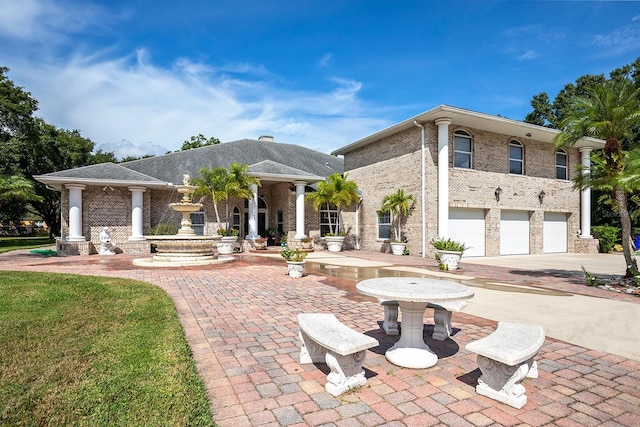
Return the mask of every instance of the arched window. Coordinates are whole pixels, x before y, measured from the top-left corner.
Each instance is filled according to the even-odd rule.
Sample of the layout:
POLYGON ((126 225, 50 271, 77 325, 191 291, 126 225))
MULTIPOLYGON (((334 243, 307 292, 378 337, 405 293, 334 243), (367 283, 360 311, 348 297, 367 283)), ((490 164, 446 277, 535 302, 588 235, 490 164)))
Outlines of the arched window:
POLYGON ((524 149, 523 145, 519 142, 512 139, 509 143, 509 174, 517 174, 524 175, 524 149))
POLYGON ((562 148, 556 152, 556 179, 567 180, 568 178, 568 157, 566 152, 562 148))
POLYGON ((458 168, 473 169, 473 159, 472 140, 470 135, 464 131, 454 131, 454 143, 453 149, 454 153, 453 162, 454 167, 458 168))

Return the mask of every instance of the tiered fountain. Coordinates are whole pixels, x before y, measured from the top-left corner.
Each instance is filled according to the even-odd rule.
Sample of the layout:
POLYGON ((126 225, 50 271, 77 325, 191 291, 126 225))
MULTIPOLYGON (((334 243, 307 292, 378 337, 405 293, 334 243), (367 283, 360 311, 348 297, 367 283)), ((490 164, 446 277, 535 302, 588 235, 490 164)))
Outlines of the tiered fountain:
POLYGON ((190 218, 190 214, 201 209, 203 204, 192 202, 192 195, 197 187, 189 184, 189 176, 184 174, 183 185, 177 186, 177 190, 182 196, 182 201, 168 204, 173 210, 182 213, 181 227, 176 235, 162 235, 148 237, 149 242, 156 246, 156 254, 151 258, 133 259, 133 265, 162 267, 175 266, 186 266, 203 265, 228 262, 235 259, 230 256, 219 256, 215 245, 221 240, 221 236, 198 236, 193 229, 190 218))

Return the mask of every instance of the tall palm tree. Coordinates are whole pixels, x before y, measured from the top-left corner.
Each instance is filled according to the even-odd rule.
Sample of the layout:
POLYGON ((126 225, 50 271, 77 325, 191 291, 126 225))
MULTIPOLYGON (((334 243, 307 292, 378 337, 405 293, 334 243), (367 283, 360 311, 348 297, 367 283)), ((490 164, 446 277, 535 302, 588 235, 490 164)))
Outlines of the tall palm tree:
POLYGON ((403 222, 410 214, 415 204, 415 196, 408 194, 406 194, 403 189, 398 189, 396 192, 388 195, 383 198, 382 203, 381 212, 385 213, 389 211, 392 215, 392 218, 396 226, 394 227, 395 241, 400 242, 402 238, 401 234, 403 222))
POLYGON ((229 168, 219 167, 213 169, 209 168, 201 168, 199 171, 200 177, 196 177, 191 181, 198 187, 194 193, 196 195, 204 195, 211 196, 213 202, 217 223, 221 224, 217 206, 218 202, 225 200, 225 212, 227 224, 226 233, 228 236, 231 226, 229 207, 231 198, 250 199, 254 196, 250 186, 255 185, 261 186, 258 178, 248 175, 248 165, 236 163, 232 163, 229 168))
POLYGON ((330 233, 337 235, 340 231, 342 211, 342 207, 347 207, 359 200, 359 194, 357 185, 355 182, 348 179, 348 174, 343 175, 335 173, 328 176, 326 180, 318 183, 318 191, 307 194, 306 199, 312 202, 314 208, 317 212, 321 206, 325 205, 328 212, 331 206, 337 207, 338 215, 337 223, 335 229, 329 212, 328 219, 330 233))
POLYGON ((560 124, 562 132, 553 139, 558 147, 574 145, 579 139, 587 136, 606 140, 600 173, 594 174, 598 181, 592 181, 581 177, 576 180, 576 184, 583 187, 590 186, 595 183, 601 188, 610 188, 616 202, 622 230, 622 246, 627 268, 626 275, 631 276, 637 269, 636 261, 632 254, 631 235, 631 222, 627 204, 627 188, 621 184, 620 177, 624 173, 626 153, 622 145, 623 140, 630 137, 635 126, 640 124, 640 88, 635 88, 627 78, 604 81, 590 89, 587 96, 573 98, 570 110, 560 124))

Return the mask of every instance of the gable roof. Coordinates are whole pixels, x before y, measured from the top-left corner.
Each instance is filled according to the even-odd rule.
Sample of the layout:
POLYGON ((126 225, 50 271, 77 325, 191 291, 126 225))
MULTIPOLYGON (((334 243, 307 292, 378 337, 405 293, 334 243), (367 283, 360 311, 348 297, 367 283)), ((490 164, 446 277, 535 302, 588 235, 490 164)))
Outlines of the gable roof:
MULTIPOLYGON (((552 143, 553 138, 561 131, 554 129, 506 118, 445 105, 441 105, 432 109, 368 136, 336 150, 331 154, 342 155, 399 132, 416 126, 416 122, 420 124, 446 118, 451 119, 453 125, 463 126, 507 135, 517 138, 532 138, 538 141, 552 143)), ((591 147, 595 149, 602 148, 605 141, 587 137, 576 142, 575 147, 591 147)))

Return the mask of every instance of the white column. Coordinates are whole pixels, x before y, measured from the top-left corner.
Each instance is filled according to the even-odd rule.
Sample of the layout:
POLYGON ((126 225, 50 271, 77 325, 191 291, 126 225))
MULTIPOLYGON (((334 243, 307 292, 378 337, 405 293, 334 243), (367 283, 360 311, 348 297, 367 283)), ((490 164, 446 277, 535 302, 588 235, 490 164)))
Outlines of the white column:
POLYGON ((86 241, 86 239, 82 233, 82 190, 86 188, 86 186, 81 184, 66 184, 65 187, 69 192, 69 234, 67 240, 70 241, 86 241))
POLYGON ((434 121, 438 128, 438 236, 448 238, 449 195, 449 126, 453 120, 449 118, 442 118, 434 121))
POLYGON ((297 239, 301 238, 305 236, 305 188, 308 182, 302 181, 295 181, 294 183, 296 187, 296 223, 295 238, 297 239))
MULTIPOLYGON (((591 224, 591 188, 587 187, 582 190, 581 195, 581 231, 580 238, 593 238, 590 232, 591 224)), ((590 158, 590 154, 592 150, 592 147, 584 147, 579 149, 581 156, 581 162, 583 167, 582 174, 584 175, 589 174, 591 163, 590 158)))
POLYGON ((143 194, 147 189, 143 187, 133 187, 133 186, 128 188, 132 195, 132 209, 131 213, 132 223, 131 235, 129 238, 130 241, 146 240, 143 234, 143 194))
POLYGON ((252 239, 258 237, 258 229, 257 225, 258 215, 258 186, 252 183, 251 190, 254 196, 248 201, 249 207, 249 230, 247 238, 252 239))

